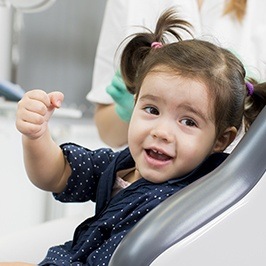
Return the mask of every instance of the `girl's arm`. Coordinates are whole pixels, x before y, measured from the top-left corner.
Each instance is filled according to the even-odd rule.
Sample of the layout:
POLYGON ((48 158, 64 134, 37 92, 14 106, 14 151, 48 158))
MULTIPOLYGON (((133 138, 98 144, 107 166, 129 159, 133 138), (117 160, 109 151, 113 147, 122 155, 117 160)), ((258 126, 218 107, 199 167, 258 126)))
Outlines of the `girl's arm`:
POLYGON ((22 138, 24 161, 27 173, 31 182, 41 189, 58 193, 62 191, 66 184, 67 180, 71 173, 71 169, 64 157, 61 148, 53 141, 48 128, 48 122, 55 108, 59 108, 63 99, 63 94, 59 92, 55 92, 48 94, 40 90, 34 90, 26 93, 19 103, 18 105, 16 125, 18 130, 23 134, 22 138))
POLYGON ((57 193, 59 193, 63 191, 66 184, 68 178, 71 174, 71 169, 68 163, 65 158, 61 149, 52 139, 48 131, 48 129, 43 136, 35 140, 30 139, 24 135, 22 137, 23 148, 24 162, 27 174, 32 183, 41 189, 57 193))

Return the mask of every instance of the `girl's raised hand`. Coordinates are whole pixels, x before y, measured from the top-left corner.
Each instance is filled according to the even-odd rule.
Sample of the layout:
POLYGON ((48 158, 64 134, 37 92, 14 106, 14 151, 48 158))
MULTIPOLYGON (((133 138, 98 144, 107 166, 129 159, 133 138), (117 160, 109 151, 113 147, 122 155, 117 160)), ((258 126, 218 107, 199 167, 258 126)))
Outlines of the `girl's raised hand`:
POLYGON ((22 99, 18 103, 16 122, 16 126, 19 131, 26 136, 32 139, 36 139, 42 136, 47 129, 47 124, 55 108, 60 108, 62 102, 65 96, 60 92, 56 91, 48 94, 41 90, 32 90, 25 93, 22 99))

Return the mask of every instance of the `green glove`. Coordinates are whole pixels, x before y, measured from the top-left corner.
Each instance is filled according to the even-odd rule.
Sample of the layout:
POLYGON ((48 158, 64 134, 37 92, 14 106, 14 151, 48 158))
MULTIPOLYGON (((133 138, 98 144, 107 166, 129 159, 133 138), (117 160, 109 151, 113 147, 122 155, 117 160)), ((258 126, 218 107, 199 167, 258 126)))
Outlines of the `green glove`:
POLYGON ((128 91, 124 83, 120 73, 121 72, 117 71, 113 78, 111 83, 106 89, 107 93, 112 97, 115 103, 115 110, 119 117, 124 121, 129 122, 131 117, 134 105, 134 96, 130 93, 128 91))

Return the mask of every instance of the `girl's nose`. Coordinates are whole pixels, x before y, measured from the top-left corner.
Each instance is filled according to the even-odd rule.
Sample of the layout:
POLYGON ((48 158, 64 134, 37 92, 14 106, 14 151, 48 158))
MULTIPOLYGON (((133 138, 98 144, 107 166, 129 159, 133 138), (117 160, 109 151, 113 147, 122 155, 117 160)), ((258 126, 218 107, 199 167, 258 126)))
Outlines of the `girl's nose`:
POLYGON ((165 127, 165 129, 160 127, 159 127, 152 129, 151 134, 151 136, 155 139, 157 139, 165 142, 169 142, 169 143, 174 141, 174 136, 171 131, 170 128, 168 131, 165 127))

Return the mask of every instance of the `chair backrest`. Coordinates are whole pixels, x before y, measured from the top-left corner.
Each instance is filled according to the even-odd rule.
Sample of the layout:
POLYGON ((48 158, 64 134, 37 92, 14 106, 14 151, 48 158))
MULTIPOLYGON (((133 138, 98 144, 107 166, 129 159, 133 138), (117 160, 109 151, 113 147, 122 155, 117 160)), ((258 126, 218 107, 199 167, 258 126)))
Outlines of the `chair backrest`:
POLYGON ((151 264, 154 260, 158 256, 174 244, 180 241, 211 221, 238 202, 249 193, 261 178, 266 170, 266 106, 262 111, 243 138, 224 163, 209 174, 198 180, 172 196, 166 200, 144 217, 126 236, 115 251, 110 261, 109 266, 146 266, 151 264))

